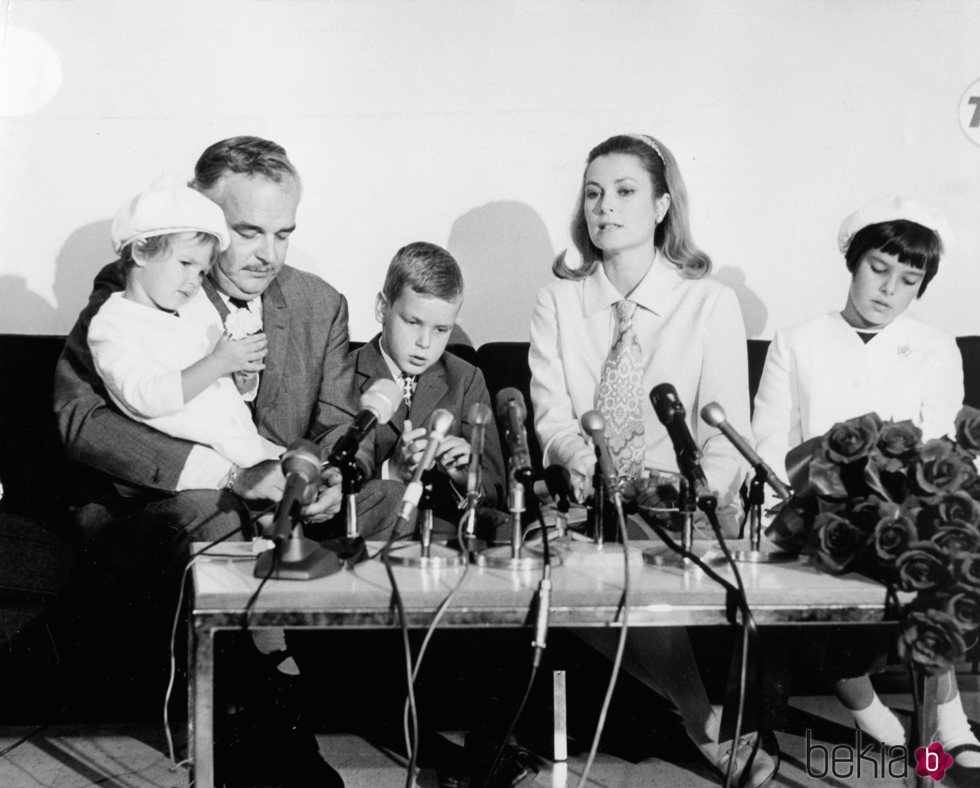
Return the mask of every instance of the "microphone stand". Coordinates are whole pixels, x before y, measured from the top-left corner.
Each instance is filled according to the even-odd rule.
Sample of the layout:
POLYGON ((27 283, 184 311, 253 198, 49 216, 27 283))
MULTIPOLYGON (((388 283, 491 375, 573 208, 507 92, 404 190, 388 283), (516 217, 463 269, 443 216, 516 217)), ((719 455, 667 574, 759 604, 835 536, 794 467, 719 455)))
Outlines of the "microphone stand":
POLYGON ((545 564, 541 555, 522 555, 522 546, 523 536, 521 519, 525 509, 525 486, 518 478, 512 456, 509 460, 508 485, 508 508, 511 524, 511 544, 487 548, 476 555, 476 564, 482 567, 511 569, 516 571, 540 568, 545 564))
MULTIPOLYGON (((693 553, 694 529, 694 516, 699 506, 710 517, 718 505, 713 495, 705 495, 699 500, 696 494, 696 470, 700 470, 697 456, 691 456, 685 452, 678 454, 678 464, 681 474, 678 505, 678 510, 682 517, 681 546, 686 552, 693 553)), ((665 553, 660 547, 655 548, 646 548, 643 553, 644 561, 649 564, 687 569, 693 567, 692 559, 671 552, 665 553)))
POLYGON ((389 554, 391 564, 424 568, 447 568, 459 566, 464 562, 460 552, 446 545, 432 544, 432 534, 434 521, 432 492, 435 470, 431 468, 423 472, 421 479, 422 490, 417 509, 417 516, 420 544, 406 544, 392 549, 389 554))
POLYGON ((599 460, 599 449, 596 447, 596 460, 593 478, 593 536, 595 547, 601 551, 604 541, 604 517, 606 502, 606 491, 599 460))
POLYGON ((749 531, 749 549, 733 551, 732 556, 735 561, 750 563, 771 563, 789 561, 795 558, 794 554, 786 551, 769 551, 761 549, 762 524, 762 510, 765 499, 765 490, 768 474, 762 466, 756 466, 755 471, 749 486, 747 515, 749 531))
POLYGON ((363 481, 363 472, 353 456, 344 460, 339 466, 342 477, 342 504, 345 514, 346 531, 344 536, 324 540, 321 544, 337 553, 341 560, 352 566, 367 559, 367 549, 363 537, 359 534, 356 507, 356 498, 363 481))
POLYGON ((302 526, 292 512, 288 513, 292 523, 292 527, 289 539, 260 554, 257 558, 253 573, 255 577, 274 579, 295 580, 309 580, 329 575, 338 572, 344 564, 338 553, 304 536, 302 526))

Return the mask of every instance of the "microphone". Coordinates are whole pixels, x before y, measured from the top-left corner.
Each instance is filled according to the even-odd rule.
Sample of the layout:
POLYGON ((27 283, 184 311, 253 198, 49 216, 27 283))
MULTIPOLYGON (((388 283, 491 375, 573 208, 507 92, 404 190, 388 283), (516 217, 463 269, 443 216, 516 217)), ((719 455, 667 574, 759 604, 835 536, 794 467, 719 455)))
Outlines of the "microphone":
POLYGON ((309 440, 299 439, 291 444, 287 451, 281 457, 281 467, 286 479, 283 495, 278 507, 274 523, 274 541, 278 549, 283 549, 291 537, 292 531, 291 511, 295 505, 305 505, 312 502, 320 476, 321 462, 317 446, 309 440))
POLYGON ((497 418, 505 424, 505 439, 509 447, 511 464, 515 480, 525 484, 529 483, 533 477, 533 472, 524 424, 527 414, 525 403, 522 393, 517 388, 509 387, 499 391, 495 401, 497 418))
POLYGON ((597 410, 590 410, 581 417, 581 428, 592 440, 598 451, 598 458, 600 470, 610 494, 618 494, 617 475, 610 451, 605 436, 604 427, 605 429, 604 417, 597 410))
POLYGON ((453 425, 454 417, 448 410, 438 409, 431 414, 427 427, 428 433, 427 443, 420 461, 416 468, 403 496, 399 518, 408 521, 417 507, 423 491, 422 482, 422 476, 433 464, 437 452, 441 443, 453 425))
POLYGON ((467 484, 467 498, 474 506, 481 493, 482 487, 482 459, 487 425, 492 422, 492 414, 488 406, 482 403, 474 403, 468 412, 468 420, 473 425, 471 435, 471 453, 468 471, 467 484))
POLYGON ((761 473, 778 496, 784 499, 791 497, 791 492, 740 433, 735 430, 726 419, 725 410, 718 404, 713 402, 704 406, 701 411, 701 416, 707 424, 720 430, 724 435, 757 472, 761 473))
POLYGON ((673 385, 668 383, 656 385, 650 392, 650 400, 659 419, 666 428, 674 447, 679 469, 693 489, 695 498, 714 497, 709 488, 699 461, 703 455, 694 440, 686 421, 686 411, 673 385))
POLYGON ((399 386, 394 380, 387 378, 378 378, 371 383, 361 396, 360 403, 362 410, 358 413, 353 422, 331 451, 326 464, 339 468, 356 455, 361 442, 377 424, 387 424, 400 403, 402 395, 399 386))

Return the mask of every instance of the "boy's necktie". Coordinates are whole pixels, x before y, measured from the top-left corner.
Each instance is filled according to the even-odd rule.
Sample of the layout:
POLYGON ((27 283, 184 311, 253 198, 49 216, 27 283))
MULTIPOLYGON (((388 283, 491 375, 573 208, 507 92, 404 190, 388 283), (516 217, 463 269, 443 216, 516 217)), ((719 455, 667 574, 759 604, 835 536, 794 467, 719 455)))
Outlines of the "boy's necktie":
POLYGON ((644 467, 645 449, 643 406, 642 353, 633 325, 637 303, 624 299, 613 304, 617 320, 617 334, 602 368, 600 381, 596 393, 596 407, 605 418, 605 433, 612 457, 620 476, 639 478, 644 467))
POLYGON ((402 397, 407 409, 411 407, 411 402, 417 386, 417 376, 404 373, 400 373, 399 380, 402 390, 402 397))

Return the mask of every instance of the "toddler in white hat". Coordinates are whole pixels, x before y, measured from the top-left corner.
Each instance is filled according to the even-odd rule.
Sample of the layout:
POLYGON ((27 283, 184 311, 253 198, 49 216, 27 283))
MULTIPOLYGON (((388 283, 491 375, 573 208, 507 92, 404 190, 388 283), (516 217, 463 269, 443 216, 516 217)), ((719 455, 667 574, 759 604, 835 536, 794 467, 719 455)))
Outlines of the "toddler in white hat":
POLYGON ((206 297, 200 286, 218 255, 230 245, 229 231, 221 208, 198 191, 170 178, 159 180, 120 208, 112 224, 111 241, 126 272, 125 290, 111 295, 92 320, 87 338, 95 365, 112 400, 124 414, 172 436, 210 447, 237 467, 250 467, 265 460, 278 458, 283 449, 260 436, 231 375, 241 372, 255 373, 262 369, 267 339, 259 332, 236 340, 226 333, 215 342, 204 324, 194 318, 194 301, 206 297))

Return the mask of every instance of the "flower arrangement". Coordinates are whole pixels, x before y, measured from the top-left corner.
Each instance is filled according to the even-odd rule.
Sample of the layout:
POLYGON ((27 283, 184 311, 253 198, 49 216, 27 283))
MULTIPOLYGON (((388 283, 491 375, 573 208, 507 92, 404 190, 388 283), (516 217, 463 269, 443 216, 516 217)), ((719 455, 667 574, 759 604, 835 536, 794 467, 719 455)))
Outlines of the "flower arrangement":
POLYGON ((259 332, 262 328, 259 316, 246 308, 239 308, 232 311, 230 311, 225 320, 225 331, 231 339, 238 340, 255 333, 259 332))
POLYGON ((819 568, 832 573, 859 571, 887 585, 890 599, 897 603, 897 591, 915 593, 913 600, 898 609, 902 621, 898 652, 929 673, 941 670, 964 654, 969 643, 975 642, 980 626, 980 479, 974 462, 980 452, 980 410, 965 406, 956 419, 955 439, 945 438, 923 442, 921 431, 910 422, 883 422, 874 412, 837 424, 824 435, 791 452, 788 462, 792 467, 795 457, 803 460, 790 474, 795 495, 783 505, 766 533, 779 547, 808 554, 819 568))

